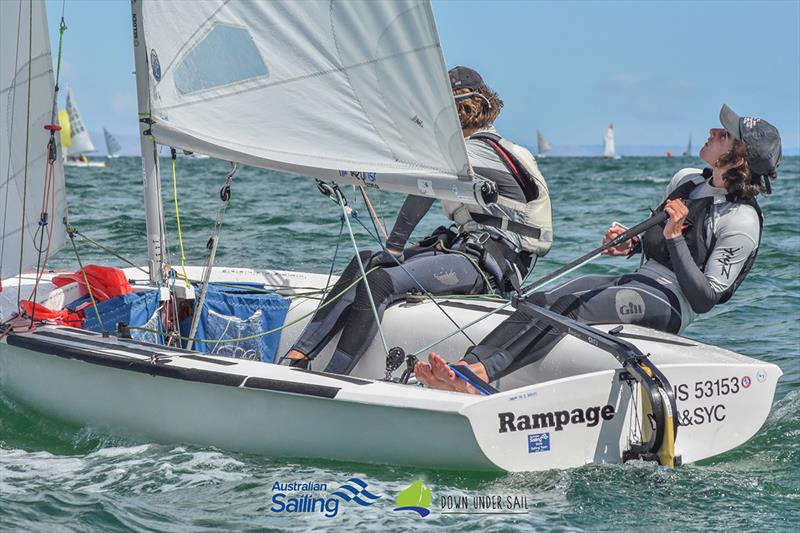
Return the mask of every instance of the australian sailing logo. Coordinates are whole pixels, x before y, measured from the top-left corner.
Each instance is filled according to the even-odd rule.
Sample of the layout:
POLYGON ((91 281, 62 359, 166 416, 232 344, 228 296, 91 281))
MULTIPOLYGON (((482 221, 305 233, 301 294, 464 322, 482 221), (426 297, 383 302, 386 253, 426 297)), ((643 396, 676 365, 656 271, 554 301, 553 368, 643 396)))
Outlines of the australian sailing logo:
POLYGON ((299 482, 283 483, 276 481, 272 486, 273 494, 271 500, 273 504, 269 511, 276 513, 318 513, 329 518, 337 516, 342 502, 350 503, 365 507, 370 506, 382 497, 367 490, 368 484, 362 480, 354 477, 349 479, 334 491, 328 494, 328 483, 308 482, 299 482))
POLYGON ((569 424, 584 424, 588 427, 594 427, 602 420, 612 420, 615 415, 615 409, 613 405, 608 404, 602 407, 597 406, 584 409, 578 408, 569 411, 565 410, 541 413, 517 415, 511 412, 498 413, 499 421, 499 433, 513 432, 525 430, 554 427, 555 431, 560 431, 569 424))

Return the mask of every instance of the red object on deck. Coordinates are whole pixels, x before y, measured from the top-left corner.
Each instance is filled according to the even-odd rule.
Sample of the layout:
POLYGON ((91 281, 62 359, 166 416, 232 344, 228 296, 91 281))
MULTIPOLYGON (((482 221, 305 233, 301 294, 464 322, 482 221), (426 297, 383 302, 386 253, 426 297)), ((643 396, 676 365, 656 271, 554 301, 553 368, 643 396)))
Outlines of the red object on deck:
POLYGON ((83 324, 83 317, 78 313, 73 313, 66 309, 55 311, 25 299, 20 302, 20 307, 25 314, 35 320, 46 320, 54 322, 59 325, 65 325, 80 328, 83 324))
POLYGON ((52 283, 59 287, 75 282, 88 291, 86 284, 87 279, 92 291, 92 294, 97 301, 103 301, 132 292, 132 288, 123 271, 117 268, 94 265, 87 265, 82 271, 87 275, 85 280, 83 273, 79 270, 73 273, 60 275, 53 278, 52 283))

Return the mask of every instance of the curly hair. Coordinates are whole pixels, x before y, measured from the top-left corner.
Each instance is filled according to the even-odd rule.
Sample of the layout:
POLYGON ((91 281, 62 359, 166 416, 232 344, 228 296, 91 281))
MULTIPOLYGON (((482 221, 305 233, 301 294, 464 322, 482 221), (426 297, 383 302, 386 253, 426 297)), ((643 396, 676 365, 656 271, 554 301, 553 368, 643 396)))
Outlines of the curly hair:
MULTIPOLYGON (((499 114, 503 106, 503 101, 490 88, 486 87, 480 93, 463 100, 456 101, 458 115, 462 129, 481 129, 492 125, 499 114)), ((472 91, 467 88, 460 88, 453 91, 454 96, 468 93, 472 91)))
POLYGON ((742 165, 729 169, 723 174, 726 190, 737 201, 747 201, 761 194, 767 195, 772 192, 767 178, 751 171, 747 161, 747 144, 735 138, 732 149, 718 159, 715 166, 723 166, 732 164, 740 160, 745 160, 742 165))

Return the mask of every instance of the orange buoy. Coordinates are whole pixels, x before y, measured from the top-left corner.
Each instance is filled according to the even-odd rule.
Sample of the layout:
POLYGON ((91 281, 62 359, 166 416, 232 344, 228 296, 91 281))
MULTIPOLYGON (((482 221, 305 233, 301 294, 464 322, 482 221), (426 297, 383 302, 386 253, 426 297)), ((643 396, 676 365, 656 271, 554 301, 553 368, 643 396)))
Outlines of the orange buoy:
POLYGON ((672 155, 673 155, 671 151, 667 151, 667 152, 666 156, 668 157, 672 157, 672 155))

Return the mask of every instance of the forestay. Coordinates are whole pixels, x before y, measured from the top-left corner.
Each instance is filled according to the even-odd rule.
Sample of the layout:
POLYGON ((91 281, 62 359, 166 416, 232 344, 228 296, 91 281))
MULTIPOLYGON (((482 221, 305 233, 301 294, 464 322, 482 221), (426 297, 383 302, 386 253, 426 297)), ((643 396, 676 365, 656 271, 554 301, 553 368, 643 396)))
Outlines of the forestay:
MULTIPOLYGON (((36 266, 39 255, 35 246, 39 244, 37 233, 45 193, 48 133, 43 127, 52 122, 54 82, 48 30, 44 2, 40 0, 2 0, 0 4, 0 141, 0 261, 0 279, 17 275, 21 266, 23 271, 36 266)), ((51 255, 64 244, 66 233, 62 221, 66 213, 63 167, 59 157, 54 166, 54 178, 47 198, 48 226, 51 232, 50 249, 51 255)), ((43 243, 47 246, 47 234, 43 243)))
POLYGON ((247 2, 238 0, 193 2, 190 10, 182 4, 165 0, 133 0, 135 40, 145 40, 148 53, 152 133, 158 143, 208 154, 224 159, 340 182, 355 182, 382 189, 476 203, 475 184, 468 161, 430 4, 421 0, 359 1, 334 0, 247 2))

